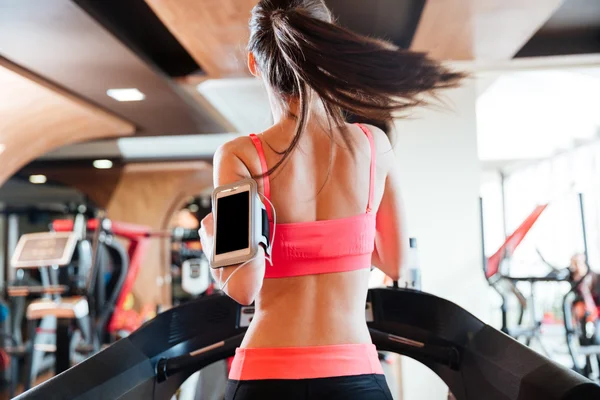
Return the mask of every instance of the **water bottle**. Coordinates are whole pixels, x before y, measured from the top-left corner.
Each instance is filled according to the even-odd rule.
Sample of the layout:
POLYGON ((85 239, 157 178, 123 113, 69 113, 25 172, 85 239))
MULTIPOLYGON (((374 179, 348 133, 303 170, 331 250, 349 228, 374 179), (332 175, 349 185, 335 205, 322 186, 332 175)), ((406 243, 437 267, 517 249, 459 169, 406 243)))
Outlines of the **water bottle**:
POLYGON ((409 248, 407 258, 407 266, 406 283, 406 287, 416 290, 421 290, 421 272, 418 254, 417 246, 417 242, 416 238, 409 238, 409 248))

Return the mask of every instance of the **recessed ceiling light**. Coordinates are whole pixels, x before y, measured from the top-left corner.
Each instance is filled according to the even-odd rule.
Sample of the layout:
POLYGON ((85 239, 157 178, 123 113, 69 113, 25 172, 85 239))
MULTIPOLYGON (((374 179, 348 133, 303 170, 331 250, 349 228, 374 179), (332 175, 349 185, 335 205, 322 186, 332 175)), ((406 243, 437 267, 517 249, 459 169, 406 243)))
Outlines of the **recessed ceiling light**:
POLYGON ((112 98, 118 101, 123 102, 141 101, 145 99, 145 94, 136 88, 122 88, 120 89, 111 89, 107 90, 107 95, 112 98))
POLYGON ((30 183, 35 184, 43 184, 47 182, 47 177, 44 175, 30 175, 29 178, 30 183))
POLYGON ((114 163, 110 160, 104 159, 101 159, 93 161, 93 166, 98 169, 108 169, 112 168, 113 164, 114 163))

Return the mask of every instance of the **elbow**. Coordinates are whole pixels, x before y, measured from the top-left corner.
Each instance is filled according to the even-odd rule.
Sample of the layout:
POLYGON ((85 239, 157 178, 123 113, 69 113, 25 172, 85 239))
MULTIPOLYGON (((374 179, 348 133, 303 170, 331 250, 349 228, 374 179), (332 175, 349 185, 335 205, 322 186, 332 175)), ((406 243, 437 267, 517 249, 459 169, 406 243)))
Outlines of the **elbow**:
POLYGON ((241 305, 250 305, 252 304, 262 288, 263 281, 265 270, 265 265, 264 261, 254 261, 243 267, 236 276, 231 279, 225 288, 226 294, 241 305))
POLYGON ((244 306, 250 305, 254 302, 260 291, 262 287, 262 280, 254 280, 232 279, 229 283, 225 289, 227 295, 240 304, 244 306))
POLYGON ((244 306, 250 306, 254 301, 254 296, 252 296, 245 294, 234 294, 228 293, 229 297, 230 297, 235 301, 241 305, 244 306))
POLYGON ((399 281, 400 279, 400 272, 398 271, 399 272, 395 272, 388 274, 388 277, 393 281, 399 281))
POLYGON ((401 277, 401 269, 398 267, 391 267, 384 271, 389 278, 394 281, 399 281, 401 277))
POLYGON ((375 252, 372 260, 374 265, 382 271, 390 279, 394 281, 400 280, 402 266, 401 257, 397 257, 396 260, 390 260, 381 256, 375 252))
POLYGON ((249 287, 246 285, 241 285, 237 287, 230 283, 231 287, 226 288, 227 295, 241 305, 246 306, 251 305, 254 301, 259 291, 254 288, 249 287))

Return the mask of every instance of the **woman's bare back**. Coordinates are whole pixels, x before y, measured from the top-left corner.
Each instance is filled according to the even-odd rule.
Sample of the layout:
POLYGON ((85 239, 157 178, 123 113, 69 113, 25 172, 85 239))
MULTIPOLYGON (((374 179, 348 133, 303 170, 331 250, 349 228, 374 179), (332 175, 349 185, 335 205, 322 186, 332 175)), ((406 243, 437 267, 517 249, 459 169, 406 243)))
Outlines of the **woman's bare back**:
MULTIPOLYGON (((370 343, 370 338, 366 325, 364 312, 369 274, 369 268, 356 271, 275 279, 266 279, 256 300, 256 314, 243 343, 242 347, 297 347, 352 343, 370 343)), ((333 133, 334 140, 317 123, 309 126, 300 140, 299 146, 284 165, 271 177, 271 200, 277 212, 277 224, 297 223, 346 218, 365 213, 369 195, 371 150, 368 139, 359 127, 349 124, 349 138, 354 150, 354 156, 337 132, 333 133)), ((295 126, 291 123, 275 126, 260 135, 269 169, 282 157, 275 152, 288 147, 295 126)), ((253 175, 261 175, 260 161, 254 147, 249 139, 241 138, 236 147, 236 154, 253 175)), ((387 169, 386 158, 382 157, 377 163, 373 212, 377 210, 383 193, 387 169)), ((382 136, 380 131, 373 134, 382 136)), ((262 189, 261 179, 257 180, 262 189)))

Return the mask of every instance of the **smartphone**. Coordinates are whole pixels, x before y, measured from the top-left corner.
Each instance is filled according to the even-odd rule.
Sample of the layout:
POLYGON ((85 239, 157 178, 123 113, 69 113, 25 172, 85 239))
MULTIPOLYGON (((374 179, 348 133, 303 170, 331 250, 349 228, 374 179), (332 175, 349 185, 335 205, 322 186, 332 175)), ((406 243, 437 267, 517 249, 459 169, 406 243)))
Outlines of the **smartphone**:
POLYGON ((256 256, 261 229, 260 223, 261 209, 257 196, 257 183, 251 179, 247 179, 232 184, 219 187, 213 191, 214 229, 215 239, 211 263, 213 269, 220 268, 245 262, 256 256))

